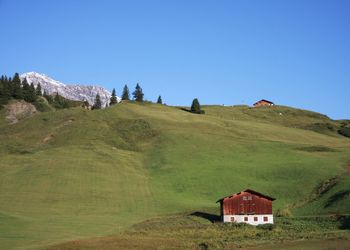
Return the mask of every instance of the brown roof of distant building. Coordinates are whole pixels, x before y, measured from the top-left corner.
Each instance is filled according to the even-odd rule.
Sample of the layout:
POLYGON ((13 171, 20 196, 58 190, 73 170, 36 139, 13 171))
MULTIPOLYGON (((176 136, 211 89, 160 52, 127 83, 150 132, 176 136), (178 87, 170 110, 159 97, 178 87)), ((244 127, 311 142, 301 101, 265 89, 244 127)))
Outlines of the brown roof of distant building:
POLYGON ((255 103, 254 104, 254 105, 260 102, 266 102, 271 104, 275 104, 274 103, 265 99, 261 99, 261 100, 255 103))
POLYGON ((269 196, 265 195, 251 189, 247 189, 245 190, 244 190, 240 192, 224 197, 216 201, 217 202, 218 202, 226 198, 232 197, 236 195, 238 195, 243 192, 247 192, 253 194, 254 194, 267 199, 272 201, 276 199, 269 196))

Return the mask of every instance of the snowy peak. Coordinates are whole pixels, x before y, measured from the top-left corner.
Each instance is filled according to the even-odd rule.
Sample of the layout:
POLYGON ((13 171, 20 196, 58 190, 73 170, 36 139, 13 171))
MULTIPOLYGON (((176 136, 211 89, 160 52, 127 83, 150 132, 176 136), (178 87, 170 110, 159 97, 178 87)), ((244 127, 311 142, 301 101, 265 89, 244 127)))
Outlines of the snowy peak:
MULTIPOLYGON (((22 81, 25 77, 29 84, 33 83, 35 87, 40 83, 42 90, 47 92, 48 94, 52 94, 57 93, 62 96, 66 98, 71 100, 82 101, 88 101, 93 106, 96 95, 99 94, 101 98, 102 106, 105 107, 109 102, 111 96, 110 92, 102 87, 94 85, 72 84, 65 84, 53 79, 46 75, 35 72, 29 72, 19 75, 22 81)), ((117 97, 117 100, 120 101, 120 97, 117 97)))
MULTIPOLYGON (((21 75, 20 74, 21 79, 27 78, 27 82, 28 80, 32 80, 34 84, 37 84, 39 81, 41 85, 41 82, 45 83, 49 83, 52 85, 60 86, 64 86, 66 85, 62 83, 53 79, 48 76, 44 74, 42 74, 35 72, 28 72, 21 75)), ((30 81, 29 84, 31 83, 30 81)))

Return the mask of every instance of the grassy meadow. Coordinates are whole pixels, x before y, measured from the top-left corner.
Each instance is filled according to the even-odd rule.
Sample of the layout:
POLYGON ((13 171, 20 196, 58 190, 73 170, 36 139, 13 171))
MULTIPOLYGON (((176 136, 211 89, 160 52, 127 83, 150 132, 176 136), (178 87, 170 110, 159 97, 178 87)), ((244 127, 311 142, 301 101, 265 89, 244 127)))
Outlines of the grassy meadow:
MULTIPOLYGON (((221 106, 204 106, 205 115, 198 115, 183 111, 179 108, 153 104, 122 103, 107 109, 90 111, 77 108, 41 113, 12 125, 5 123, 5 110, 0 110, 0 249, 32 249, 45 248, 59 243, 110 235, 121 242, 134 237, 139 237, 142 223, 153 218, 163 218, 167 223, 173 214, 186 214, 185 218, 176 218, 184 227, 168 228, 144 233, 146 240, 154 244, 154 238, 166 243, 170 239, 160 237, 161 232, 171 231, 174 235, 170 235, 175 244, 188 244, 197 247, 202 239, 181 242, 189 221, 203 230, 203 234, 188 237, 210 236, 210 232, 220 231, 219 239, 224 240, 227 235, 241 229, 234 226, 214 224, 186 215, 196 212, 218 215, 219 209, 215 200, 248 187, 276 198, 273 211, 289 210, 296 219, 300 216, 338 214, 350 214, 350 139, 338 134, 339 123, 317 113, 287 107, 251 108, 244 106, 225 107, 221 106)), ((347 239, 347 231, 339 229, 339 221, 330 219, 328 232, 337 232, 347 239)), ((281 218, 281 225, 272 231, 274 235, 282 229, 281 238, 298 239, 298 235, 291 237, 290 232, 282 226, 285 221, 281 218)), ((243 229, 255 235, 263 230, 249 227, 243 229)), ((269 241, 270 231, 261 242, 269 241)), ((98 248, 96 241, 86 240, 98 248)), ((60 245, 69 248, 73 245, 60 245)))
POLYGON ((350 223, 350 217, 339 217, 335 216, 325 217, 282 218, 278 217, 275 221, 275 225, 261 225, 257 227, 245 224, 227 223, 213 223, 208 220, 208 214, 202 213, 193 213, 191 214, 179 214, 154 218, 134 225, 124 232, 114 236, 94 238, 86 240, 76 240, 49 247, 48 250, 73 249, 255 249, 259 250, 278 249, 347 249, 350 241, 350 234, 345 228, 349 229, 350 223))

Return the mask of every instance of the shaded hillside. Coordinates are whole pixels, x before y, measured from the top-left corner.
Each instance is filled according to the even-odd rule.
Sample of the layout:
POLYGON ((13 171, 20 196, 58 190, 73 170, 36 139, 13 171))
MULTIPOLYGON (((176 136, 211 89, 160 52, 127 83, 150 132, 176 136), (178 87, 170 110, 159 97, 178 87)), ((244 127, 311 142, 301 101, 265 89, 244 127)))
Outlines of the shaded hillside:
POLYGON ((205 106, 206 115, 195 115, 176 108, 153 104, 122 103, 105 110, 90 111, 77 108, 36 114, 13 125, 4 122, 4 110, 0 110, 0 154, 1 158, 0 167, 0 217, 5 223, 0 224, 0 244, 5 247, 40 246, 80 238, 113 234, 125 229, 133 224, 155 216, 188 211, 208 211, 214 214, 218 209, 216 198, 250 187, 277 198, 273 209, 290 208, 294 214, 350 213, 349 176, 343 174, 350 161, 350 139, 333 132, 319 133, 304 128, 315 123, 328 123, 339 127, 337 122, 317 114, 285 107, 250 109, 246 107, 205 106), (317 187, 334 176, 339 176, 335 184, 324 193, 315 195, 317 187))

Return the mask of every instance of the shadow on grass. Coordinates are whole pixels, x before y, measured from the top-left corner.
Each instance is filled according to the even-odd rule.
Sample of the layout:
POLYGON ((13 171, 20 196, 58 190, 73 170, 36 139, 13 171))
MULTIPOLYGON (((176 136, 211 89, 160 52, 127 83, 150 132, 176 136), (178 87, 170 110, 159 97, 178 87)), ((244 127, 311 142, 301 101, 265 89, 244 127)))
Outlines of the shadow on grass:
POLYGON ((194 112, 189 109, 181 107, 179 109, 183 111, 184 111, 194 114, 205 114, 205 111, 203 110, 198 111, 200 112, 194 112))
POLYGON ((190 215, 203 218, 208 220, 213 223, 218 222, 222 221, 221 220, 221 217, 218 215, 206 213, 204 212, 197 211, 190 214, 190 215))
POLYGON ((331 206, 335 203, 345 198, 349 195, 350 195, 350 190, 344 190, 340 191, 336 193, 329 198, 324 206, 326 208, 331 206))
POLYGON ((340 227, 338 228, 345 230, 350 230, 350 216, 341 216, 339 219, 341 223, 340 227))

